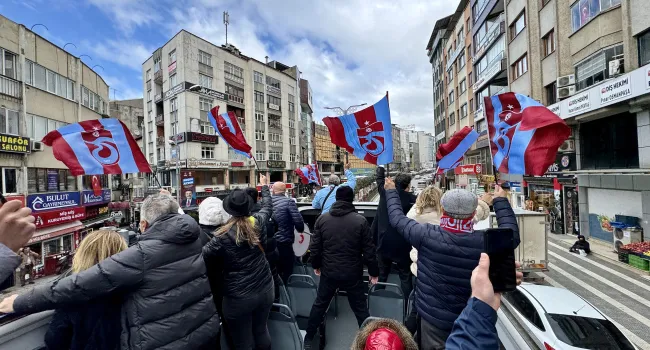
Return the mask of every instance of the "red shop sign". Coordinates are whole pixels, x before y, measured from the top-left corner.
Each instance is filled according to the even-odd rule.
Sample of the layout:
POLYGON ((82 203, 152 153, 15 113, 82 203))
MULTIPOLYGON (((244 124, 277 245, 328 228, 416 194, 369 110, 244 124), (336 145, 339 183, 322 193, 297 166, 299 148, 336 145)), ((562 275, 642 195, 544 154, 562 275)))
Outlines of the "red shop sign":
POLYGON ((57 210, 41 212, 34 213, 36 228, 40 228, 57 225, 77 220, 82 220, 86 217, 86 212, 85 208, 81 207, 74 207, 61 210, 57 210))
POLYGON ((7 201, 16 200, 20 201, 22 203, 22 207, 25 207, 25 196, 23 195, 17 195, 15 196, 7 196, 5 197, 7 201))
POLYGON ((454 169, 454 173, 457 175, 463 175, 472 174, 474 175, 483 173, 482 172, 482 165, 480 164, 468 164, 464 165, 460 165, 454 169))
POLYGON ((234 167, 242 167, 244 166, 244 162, 231 162, 231 166, 234 167))

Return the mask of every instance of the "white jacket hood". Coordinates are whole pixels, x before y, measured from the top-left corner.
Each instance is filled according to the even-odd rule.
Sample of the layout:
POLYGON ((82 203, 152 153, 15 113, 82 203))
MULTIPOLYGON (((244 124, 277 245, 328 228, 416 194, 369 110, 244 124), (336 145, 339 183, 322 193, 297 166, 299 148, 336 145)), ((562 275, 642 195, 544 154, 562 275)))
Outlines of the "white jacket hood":
POLYGON ((225 224, 229 220, 231 216, 224 211, 222 200, 216 197, 209 197, 203 200, 199 206, 199 224, 204 225, 215 226, 219 226, 225 224))

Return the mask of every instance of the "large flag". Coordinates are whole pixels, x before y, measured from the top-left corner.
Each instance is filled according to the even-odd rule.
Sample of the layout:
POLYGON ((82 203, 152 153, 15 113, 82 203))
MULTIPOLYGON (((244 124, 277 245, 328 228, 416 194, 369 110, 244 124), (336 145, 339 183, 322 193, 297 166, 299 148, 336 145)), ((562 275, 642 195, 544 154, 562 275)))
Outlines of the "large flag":
POLYGON ((42 143, 52 147, 55 158, 64 163, 70 170, 72 175, 122 174, 128 173, 151 172, 150 166, 141 150, 126 126, 119 119, 105 118, 106 119, 84 121, 79 123, 71 124, 50 132, 43 138, 42 143))
POLYGON ((305 166, 295 170, 295 172, 300 178, 302 183, 305 184, 313 183, 321 186, 320 176, 317 164, 309 164, 305 166))
POLYGON ((485 97, 486 115, 488 126, 493 163, 497 170, 502 173, 536 175, 543 175, 555 160, 558 149, 561 145, 570 135, 570 129, 562 119, 535 100, 527 96, 510 92, 490 97, 485 97))
POLYGON ((463 159, 464 155, 478 139, 479 135, 474 129, 468 126, 466 126, 454 134, 448 142, 439 146, 436 156, 437 164, 439 172, 455 168, 460 164, 463 159))
POLYGON ((252 156, 251 151, 252 147, 247 142, 238 121, 236 116, 233 112, 229 112, 221 114, 218 113, 219 109, 219 106, 214 106, 208 113, 208 118, 220 137, 237 152, 244 155, 250 159, 252 156))
POLYGON ((387 164, 393 162, 393 149, 391 121, 388 100, 388 95, 387 95, 374 105, 352 114, 345 115, 338 117, 327 117, 322 120, 329 130, 332 143, 345 149, 357 157, 375 165, 380 164, 387 164))

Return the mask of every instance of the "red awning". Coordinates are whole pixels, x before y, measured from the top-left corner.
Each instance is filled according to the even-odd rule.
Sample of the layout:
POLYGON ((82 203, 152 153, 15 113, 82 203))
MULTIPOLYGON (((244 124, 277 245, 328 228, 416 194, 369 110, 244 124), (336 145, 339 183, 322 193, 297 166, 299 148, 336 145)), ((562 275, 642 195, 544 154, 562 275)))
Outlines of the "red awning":
POLYGON ((84 226, 81 222, 77 220, 72 222, 54 226, 36 230, 32 238, 28 241, 28 245, 39 242, 56 237, 79 230, 84 228, 84 226))

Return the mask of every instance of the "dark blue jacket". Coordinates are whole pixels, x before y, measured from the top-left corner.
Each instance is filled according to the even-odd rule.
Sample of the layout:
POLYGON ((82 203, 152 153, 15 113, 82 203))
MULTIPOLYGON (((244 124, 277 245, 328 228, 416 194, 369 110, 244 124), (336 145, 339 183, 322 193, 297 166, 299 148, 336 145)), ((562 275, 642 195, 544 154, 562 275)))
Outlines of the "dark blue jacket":
POLYGON ((495 326, 497 319, 497 313, 493 308, 484 302, 474 297, 472 297, 454 324, 452 331, 446 342, 446 349, 449 350, 495 350, 499 349, 499 343, 497 331, 495 326))
MULTIPOLYGON (((471 233, 453 233, 443 230, 440 226, 428 224, 421 224, 404 216, 400 199, 396 190, 386 191, 388 209, 388 213, 391 225, 408 240, 411 245, 418 250, 416 296, 416 307, 419 315, 432 325, 443 331, 451 331, 454 322, 465 307, 471 293, 470 279, 473 270, 478 264, 483 247, 483 231, 475 231, 471 233)), ((519 245, 519 233, 516 218, 508 201, 504 198, 495 198, 493 202, 499 228, 511 228, 514 232, 515 247, 519 245)))
POLYGON ((289 198, 283 195, 272 195, 273 209, 273 218, 278 226, 278 230, 275 236, 277 243, 294 243, 294 229, 301 233, 304 231, 304 224, 303 219, 297 207, 296 203, 289 198))

